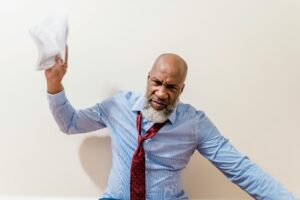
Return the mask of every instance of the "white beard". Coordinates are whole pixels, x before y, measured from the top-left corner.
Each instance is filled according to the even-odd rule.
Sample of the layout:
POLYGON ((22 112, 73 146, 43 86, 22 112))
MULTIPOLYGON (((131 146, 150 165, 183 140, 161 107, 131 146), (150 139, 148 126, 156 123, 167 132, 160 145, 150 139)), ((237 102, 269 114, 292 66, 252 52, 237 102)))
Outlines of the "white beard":
POLYGON ((178 97, 173 105, 168 105, 167 108, 166 108, 162 110, 155 110, 151 105, 146 98, 144 106, 141 111, 143 117, 146 119, 155 123, 162 123, 166 121, 173 110, 176 106, 179 100, 179 98, 178 97))

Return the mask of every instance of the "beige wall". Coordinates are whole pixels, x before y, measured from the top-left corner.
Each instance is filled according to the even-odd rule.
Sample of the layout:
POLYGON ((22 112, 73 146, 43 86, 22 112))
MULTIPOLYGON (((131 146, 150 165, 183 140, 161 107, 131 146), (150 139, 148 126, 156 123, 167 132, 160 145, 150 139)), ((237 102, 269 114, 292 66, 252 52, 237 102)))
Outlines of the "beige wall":
MULTIPOLYGON (((199 109, 204 110, 221 131, 239 150, 247 155, 286 186, 292 192, 300 197, 300 161, 299 156, 300 127, 300 68, 300 38, 300 1, 294 0, 285 1, 255 0, 205 0, 153 0, 149 1, 127 0, 86 1, 82 0, 70 1, 70 28, 69 41, 70 57, 69 70, 64 82, 70 100, 78 109, 92 105, 110 95, 117 89, 144 91, 146 74, 157 55, 166 52, 174 52, 183 56, 189 64, 189 73, 182 101, 191 103, 199 109)), ((1 37, 0 60, 1 77, 0 82, 1 99, 0 110, 1 133, 0 148, 0 195, 98 196, 104 191, 111 162, 110 139, 106 130, 83 135, 71 136, 63 135, 58 129, 49 111, 46 99, 46 87, 43 73, 34 71, 34 66, 37 56, 37 51, 28 33, 29 28, 40 21, 42 17, 62 1, 56 0, 39 1, 35 0, 2 0, 0 8, 1 37)), ((191 198, 203 198, 250 199, 247 195, 231 183, 200 155, 196 153, 183 174, 183 183, 191 198)))

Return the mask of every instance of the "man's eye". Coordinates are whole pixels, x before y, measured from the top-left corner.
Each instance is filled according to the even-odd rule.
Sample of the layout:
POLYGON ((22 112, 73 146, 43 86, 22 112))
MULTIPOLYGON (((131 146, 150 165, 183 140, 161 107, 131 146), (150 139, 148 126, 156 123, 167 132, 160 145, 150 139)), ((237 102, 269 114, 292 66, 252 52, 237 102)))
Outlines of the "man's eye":
POLYGON ((161 85, 161 82, 159 81, 154 81, 154 84, 157 85, 161 85))
POLYGON ((172 91, 178 90, 177 89, 177 87, 173 86, 169 86, 168 88, 172 91))

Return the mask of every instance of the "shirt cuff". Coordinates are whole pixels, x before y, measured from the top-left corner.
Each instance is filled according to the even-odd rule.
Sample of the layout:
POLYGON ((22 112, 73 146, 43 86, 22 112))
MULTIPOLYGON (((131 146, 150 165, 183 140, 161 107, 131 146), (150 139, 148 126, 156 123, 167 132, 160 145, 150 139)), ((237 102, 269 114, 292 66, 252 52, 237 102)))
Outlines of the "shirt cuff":
POLYGON ((65 104, 65 103, 67 100, 66 95, 64 90, 60 92, 55 94, 51 94, 47 93, 47 97, 50 104, 54 106, 59 106, 65 104))

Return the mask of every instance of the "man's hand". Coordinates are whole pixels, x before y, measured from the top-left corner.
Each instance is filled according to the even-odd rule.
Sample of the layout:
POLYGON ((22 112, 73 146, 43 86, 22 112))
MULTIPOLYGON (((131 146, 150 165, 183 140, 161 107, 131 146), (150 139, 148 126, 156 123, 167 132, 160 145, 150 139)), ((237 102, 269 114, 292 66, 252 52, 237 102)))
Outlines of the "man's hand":
POLYGON ((47 82, 47 92, 50 94, 55 94, 60 92, 64 89, 62 84, 62 80, 67 70, 68 64, 68 46, 66 49, 65 60, 65 64, 60 57, 56 56, 56 64, 50 68, 46 70, 45 71, 45 75, 47 82))

